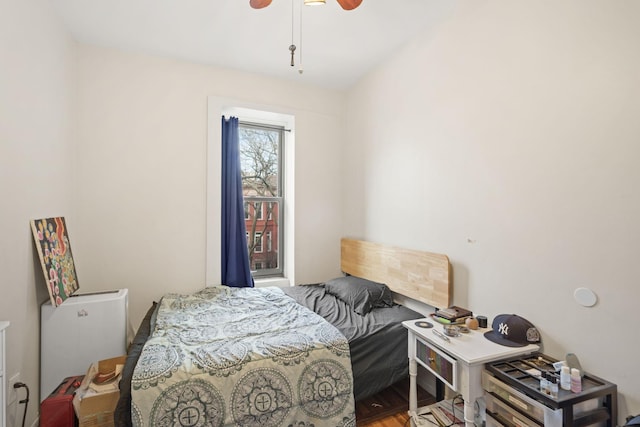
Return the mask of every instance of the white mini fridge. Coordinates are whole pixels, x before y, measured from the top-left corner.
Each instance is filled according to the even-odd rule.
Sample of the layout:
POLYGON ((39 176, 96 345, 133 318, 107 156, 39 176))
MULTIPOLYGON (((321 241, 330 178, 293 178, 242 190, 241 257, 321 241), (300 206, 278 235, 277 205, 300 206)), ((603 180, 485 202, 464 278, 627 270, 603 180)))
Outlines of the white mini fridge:
POLYGON ((49 301, 41 305, 40 402, 48 397, 62 381, 66 377, 85 374, 90 365, 96 361, 126 354, 128 315, 128 289, 84 294, 69 297, 59 307, 53 307, 49 301))

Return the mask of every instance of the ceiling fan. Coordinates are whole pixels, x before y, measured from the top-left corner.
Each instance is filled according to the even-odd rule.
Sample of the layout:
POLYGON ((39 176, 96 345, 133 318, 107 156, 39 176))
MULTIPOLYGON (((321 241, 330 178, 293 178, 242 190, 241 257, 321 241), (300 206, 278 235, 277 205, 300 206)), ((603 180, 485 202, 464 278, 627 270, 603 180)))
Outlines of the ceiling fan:
MULTIPOLYGON (((362 0, 336 0, 344 10, 351 10, 357 8, 362 2, 362 0)), ((265 8, 271 4, 272 0, 250 0, 250 6, 255 9, 265 8)), ((304 0, 306 4, 324 4, 326 0, 304 0)))

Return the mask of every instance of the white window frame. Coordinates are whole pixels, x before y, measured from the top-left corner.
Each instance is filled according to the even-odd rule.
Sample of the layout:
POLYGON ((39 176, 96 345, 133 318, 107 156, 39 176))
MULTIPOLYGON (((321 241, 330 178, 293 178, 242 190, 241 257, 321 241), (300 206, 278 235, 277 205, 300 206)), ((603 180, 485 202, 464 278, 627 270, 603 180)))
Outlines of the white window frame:
POLYGON ((281 126, 291 131, 285 132, 284 151, 284 182, 283 186, 285 202, 280 208, 284 210, 285 221, 284 228, 284 248, 283 277, 261 278, 256 280, 256 286, 288 286, 295 283, 295 209, 295 117, 291 112, 275 106, 253 105, 237 100, 210 96, 208 100, 208 126, 206 166, 207 176, 205 280, 206 286, 221 285, 220 272, 221 248, 220 232, 221 216, 221 117, 237 117, 242 121, 261 123, 276 126, 281 126))

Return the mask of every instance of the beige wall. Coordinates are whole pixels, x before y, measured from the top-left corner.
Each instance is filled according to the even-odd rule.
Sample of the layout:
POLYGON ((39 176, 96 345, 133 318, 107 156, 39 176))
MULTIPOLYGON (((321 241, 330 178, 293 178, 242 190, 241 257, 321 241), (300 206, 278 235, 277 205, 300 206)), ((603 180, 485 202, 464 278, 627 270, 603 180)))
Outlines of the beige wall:
MULTIPOLYGON (((130 312, 132 324, 135 328, 152 302, 167 292, 189 292, 205 286, 208 100, 212 96, 212 130, 219 136, 221 108, 237 101, 238 106, 269 109, 294 115, 296 123, 295 194, 296 282, 302 283, 322 281, 327 273, 339 275, 339 240, 341 229, 341 157, 335 155, 343 146, 342 113, 344 94, 212 67, 82 45, 78 52, 78 112, 77 116, 78 164, 78 219, 74 224, 74 253, 83 291, 125 287, 130 289, 130 312)), ((209 190, 214 198, 220 198, 218 181, 209 190)), ((211 262, 217 265, 219 256, 210 253, 211 262)), ((212 229, 218 235, 219 221, 212 229)), ((219 162, 210 166, 219 171, 219 162)))
MULTIPOLYGON (((2 2, 0 17, 0 222, 0 269, 2 276, 0 283, 0 319, 12 322, 7 331, 6 379, 19 372, 21 381, 29 386, 31 397, 26 426, 36 418, 39 381, 39 304, 48 298, 46 289, 35 251, 29 225, 29 219, 63 215, 73 224, 76 218, 73 201, 75 152, 71 143, 73 80, 73 43, 50 9, 48 0, 2 2)), ((8 426, 20 425, 24 405, 14 404, 8 408, 8 426)), ((19 398, 25 398, 24 389, 19 398)))
POLYGON ((454 302, 491 318, 500 313, 516 313, 532 321, 542 332, 545 352, 562 359, 568 351, 578 354, 584 368, 619 385, 621 417, 640 412, 640 371, 637 366, 638 332, 633 320, 640 297, 635 268, 640 227, 639 181, 640 92, 639 3, 631 1, 532 2, 464 1, 442 23, 404 48, 402 52, 362 80, 348 95, 347 154, 350 166, 345 171, 345 235, 448 254, 454 266, 454 302), (589 287, 600 297, 596 307, 584 308, 572 299, 576 287, 589 287))
MULTIPOLYGON (((245 106, 270 107, 296 115, 296 283, 319 281, 338 273, 338 238, 344 235, 449 254, 454 266, 455 302, 489 316, 512 311, 529 319, 542 330, 546 353, 559 357, 575 351, 586 369, 619 384, 621 416, 640 412, 640 374, 634 364, 636 331, 630 321, 640 295, 633 276, 640 205, 637 194, 640 122, 636 118, 639 105, 638 6, 636 0, 520 3, 489 1, 462 2, 438 26, 421 36, 350 91, 346 103, 342 94, 227 70, 86 46, 75 47, 43 0, 13 1, 0 15, 0 163, 2 214, 0 320, 9 320, 7 376, 19 371, 34 396, 38 395, 39 346, 38 304, 47 298, 28 229, 29 218, 66 215, 82 292, 129 287, 131 323, 135 327, 151 301, 168 291, 189 291, 203 286, 205 277, 207 98, 234 99, 245 106), (588 286, 600 296, 594 308, 579 307, 571 298, 574 288, 588 286)), ((36 405, 30 405, 28 425, 36 418, 36 405)))
MULTIPOLYGON (((39 395, 39 304, 48 298, 32 243, 29 224, 31 218, 62 215, 66 217, 80 284, 80 292, 128 287, 131 326, 135 328, 151 303, 167 292, 188 292, 205 286, 208 101, 209 96, 241 105, 287 112, 296 116, 296 215, 301 218, 296 224, 296 280, 303 282, 315 282, 339 273, 339 240, 341 229, 341 161, 334 154, 342 148, 344 94, 228 70, 74 44, 44 2, 15 2, 0 18, 2 65, 0 69, 2 140, 0 195, 2 199, 2 292, 6 296, 0 299, 0 319, 12 322, 7 335, 7 378, 18 371, 34 397, 39 395)), ((37 418, 37 404, 30 404, 27 426, 37 418)), ((9 407, 9 425, 14 425, 17 406, 9 407)))

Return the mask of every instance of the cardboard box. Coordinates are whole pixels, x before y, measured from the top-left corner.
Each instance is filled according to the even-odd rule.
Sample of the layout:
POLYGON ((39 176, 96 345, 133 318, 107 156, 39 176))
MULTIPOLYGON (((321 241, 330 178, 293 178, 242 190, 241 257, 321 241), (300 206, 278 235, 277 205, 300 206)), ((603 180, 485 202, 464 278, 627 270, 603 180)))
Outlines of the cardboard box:
POLYGON ((119 390, 117 386, 120 377, 114 381, 116 389, 102 392, 97 392, 90 390, 90 383, 98 372, 102 373, 115 370, 118 365, 123 366, 126 360, 126 356, 117 357, 103 360, 93 363, 89 368, 81 385, 76 392, 73 402, 74 409, 79 423, 79 427, 114 427, 114 413, 119 397, 119 390))

